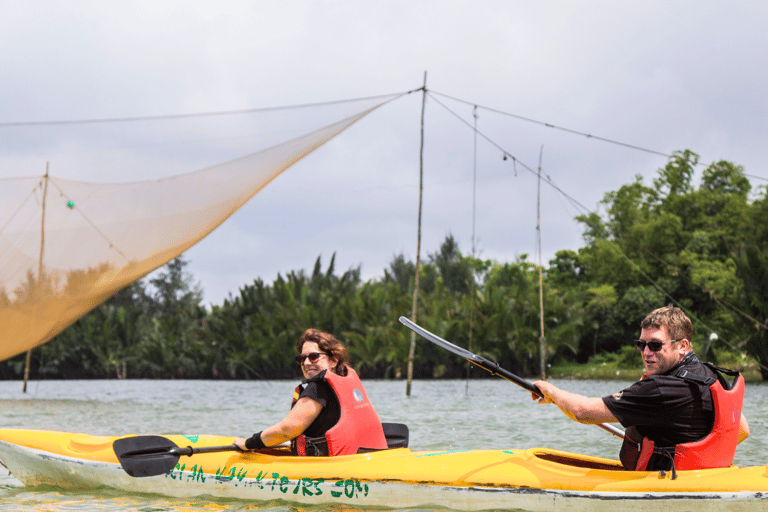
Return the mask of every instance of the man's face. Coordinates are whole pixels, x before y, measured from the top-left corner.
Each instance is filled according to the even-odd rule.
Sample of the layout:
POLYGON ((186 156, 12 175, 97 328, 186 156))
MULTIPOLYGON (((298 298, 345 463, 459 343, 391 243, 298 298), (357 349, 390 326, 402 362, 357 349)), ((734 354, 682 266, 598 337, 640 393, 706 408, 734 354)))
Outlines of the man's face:
MULTIPOLYGON (((641 352, 645 369, 645 373, 650 376, 664 373, 682 360, 683 356, 687 353, 690 342, 687 340, 674 342, 664 343, 660 351, 654 353, 647 345, 641 352)), ((658 341, 663 342, 672 340, 668 333, 666 326, 662 326, 658 329, 654 328, 642 329, 640 339, 647 342, 652 341, 658 341)))

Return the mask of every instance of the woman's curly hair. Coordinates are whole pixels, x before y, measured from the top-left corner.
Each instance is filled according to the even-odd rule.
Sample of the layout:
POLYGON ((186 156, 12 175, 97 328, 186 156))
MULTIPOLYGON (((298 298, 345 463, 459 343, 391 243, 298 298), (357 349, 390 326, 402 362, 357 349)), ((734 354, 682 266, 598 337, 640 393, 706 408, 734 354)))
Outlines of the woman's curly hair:
POLYGON ((317 344, 320 350, 324 352, 331 357, 336 359, 337 365, 333 370, 337 375, 346 376, 348 372, 347 367, 349 364, 349 355, 344 345, 331 334, 312 328, 305 331, 298 340, 296 344, 297 352, 301 354, 303 346, 306 342, 313 342, 317 344))

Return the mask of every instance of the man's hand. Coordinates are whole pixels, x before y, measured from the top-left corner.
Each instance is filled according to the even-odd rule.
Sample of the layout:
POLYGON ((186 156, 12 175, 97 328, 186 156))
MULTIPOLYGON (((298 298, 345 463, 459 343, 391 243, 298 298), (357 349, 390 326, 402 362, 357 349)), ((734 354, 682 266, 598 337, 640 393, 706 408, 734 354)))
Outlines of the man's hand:
POLYGON ((552 389, 556 387, 546 381, 539 381, 535 381, 533 385, 537 387, 541 392, 542 396, 532 392, 531 395, 534 401, 538 400, 538 403, 542 404, 549 403, 555 403, 551 397, 551 393, 552 389))

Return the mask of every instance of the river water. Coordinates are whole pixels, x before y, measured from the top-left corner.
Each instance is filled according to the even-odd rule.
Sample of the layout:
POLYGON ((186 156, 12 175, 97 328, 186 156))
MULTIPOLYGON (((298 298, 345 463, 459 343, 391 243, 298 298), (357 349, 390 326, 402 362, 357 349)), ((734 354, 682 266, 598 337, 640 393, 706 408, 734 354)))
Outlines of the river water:
MULTIPOLYGON (((148 434, 207 434, 247 436, 279 421, 286 414, 296 381, 279 381, 106 380, 102 381, 31 381, 25 395, 19 381, 0 381, 0 428, 55 430, 100 435, 148 434)), ((595 426, 581 425, 567 418, 553 405, 540 405, 532 402, 528 393, 502 379, 469 381, 417 381, 413 383, 411 397, 405 397, 405 381, 366 381, 366 390, 383 421, 408 424, 410 431, 410 448, 416 450, 471 449, 502 449, 546 447, 604 457, 616 458, 621 441, 595 426)), ((67 491, 50 487, 26 488, 0 466, 0 510, 45 511, 211 511, 216 510, 302 512, 340 512, 343 508, 294 506, 281 503, 258 503, 200 498, 193 500, 131 494, 111 490, 67 491)), ((751 437, 739 446, 734 463, 741 466, 766 464, 768 457, 768 384, 752 383, 747 386, 744 410, 750 424, 751 437)), ((631 382, 613 381, 572 381, 552 380, 555 384, 571 391, 590 396, 605 396, 628 386, 631 382)))

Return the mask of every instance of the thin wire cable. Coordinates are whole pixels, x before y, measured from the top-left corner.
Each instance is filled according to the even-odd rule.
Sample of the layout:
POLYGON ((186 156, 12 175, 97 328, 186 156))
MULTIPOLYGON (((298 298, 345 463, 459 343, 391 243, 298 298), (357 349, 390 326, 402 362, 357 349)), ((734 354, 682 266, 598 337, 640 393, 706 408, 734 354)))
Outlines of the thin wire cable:
MULTIPOLYGON (((644 152, 661 156, 670 157, 671 155, 666 153, 606 138, 571 129, 540 121, 503 111, 489 107, 479 106, 479 107, 489 111, 517 119, 551 128, 586 137, 644 152)), ((430 93, 437 94, 446 98, 462 103, 474 105, 474 103, 431 90, 430 93)))
POLYGON ((107 123, 165 120, 189 118, 247 114, 252 113, 305 108, 356 102, 391 97, 398 97, 422 90, 421 88, 404 92, 334 101, 312 103, 284 106, 224 111, 203 112, 199 113, 131 117, 76 120, 42 121, 7 122, 0 123, 0 127, 39 126, 64 125, 107 123))
POLYGON ((96 225, 74 202, 63 190, 56 182, 54 178, 49 178, 49 182, 58 190, 62 197, 63 197, 73 204, 72 209, 78 212, 81 216, 108 244, 110 249, 114 249, 127 263, 131 260, 114 244, 112 242, 96 225))
MULTIPOLYGON (((38 187, 40 187, 42 183, 42 177, 34 186, 26 197, 19 205, 17 209, 11 214, 6 222, 0 229, 0 233, 1 235, 14 219, 18 213, 22 210, 25 205, 31 198, 35 197, 35 193, 38 187)), ((10 249, 11 245, 7 248, 10 249)))
MULTIPOLYGON (((669 158, 674 155, 659 151, 615 140, 560 126, 554 124, 533 119, 489 107, 484 106, 432 90, 428 92, 465 104, 476 106, 485 110, 527 122, 539 125, 592 139, 655 155, 662 156, 669 158)), ((768 178, 758 176, 750 174, 742 173, 747 177, 765 181, 768 181, 768 178)), ((696 165, 712 165, 699 162, 696 165)))
MULTIPOLYGON (((662 287, 649 276, 631 259, 619 248, 615 241, 606 240, 610 245, 611 249, 618 253, 632 265, 640 274, 666 297, 689 315, 695 321, 711 333, 716 332, 711 327, 703 322, 686 308, 678 302, 662 287)), ((481 132, 456 113, 441 102, 427 91, 432 100, 452 114, 464 124, 468 126, 487 141, 502 152, 505 158, 508 156, 512 158, 515 164, 518 160, 497 143, 481 132)), ((549 176, 545 175, 546 177, 545 181, 567 199, 576 207, 584 212, 594 213, 593 211, 586 208, 554 184, 549 176)), ((519 163, 532 174, 539 174, 531 168, 522 162, 519 163)), ((654 258, 667 265, 672 266, 671 264, 665 262, 656 255, 651 253, 654 258)), ((724 338, 722 341, 733 348, 736 348, 724 338)), ((650 253, 648 249, 638 245, 640 249, 650 253)), ((758 362, 761 367, 766 368, 765 366, 758 362)))
POLYGON ((759 325, 768 331, 768 324, 757 319, 752 316, 729 303, 726 299, 720 299, 712 294, 710 292, 710 297, 723 307, 723 309, 731 309, 737 312, 741 315, 758 325, 759 325))
MULTIPOLYGON (((512 158, 515 165, 519 164, 534 176, 538 176, 538 172, 517 158, 483 133, 477 130, 478 135, 483 138, 492 145, 501 151, 505 159, 508 157, 512 158)), ((554 183, 549 175, 543 174, 543 181, 549 185, 565 197, 575 205, 577 205, 586 212, 592 211, 582 205, 575 199, 567 194, 554 183)), ((473 126, 458 114, 437 99, 428 92, 432 100, 452 114, 464 124, 474 130, 473 126)))

